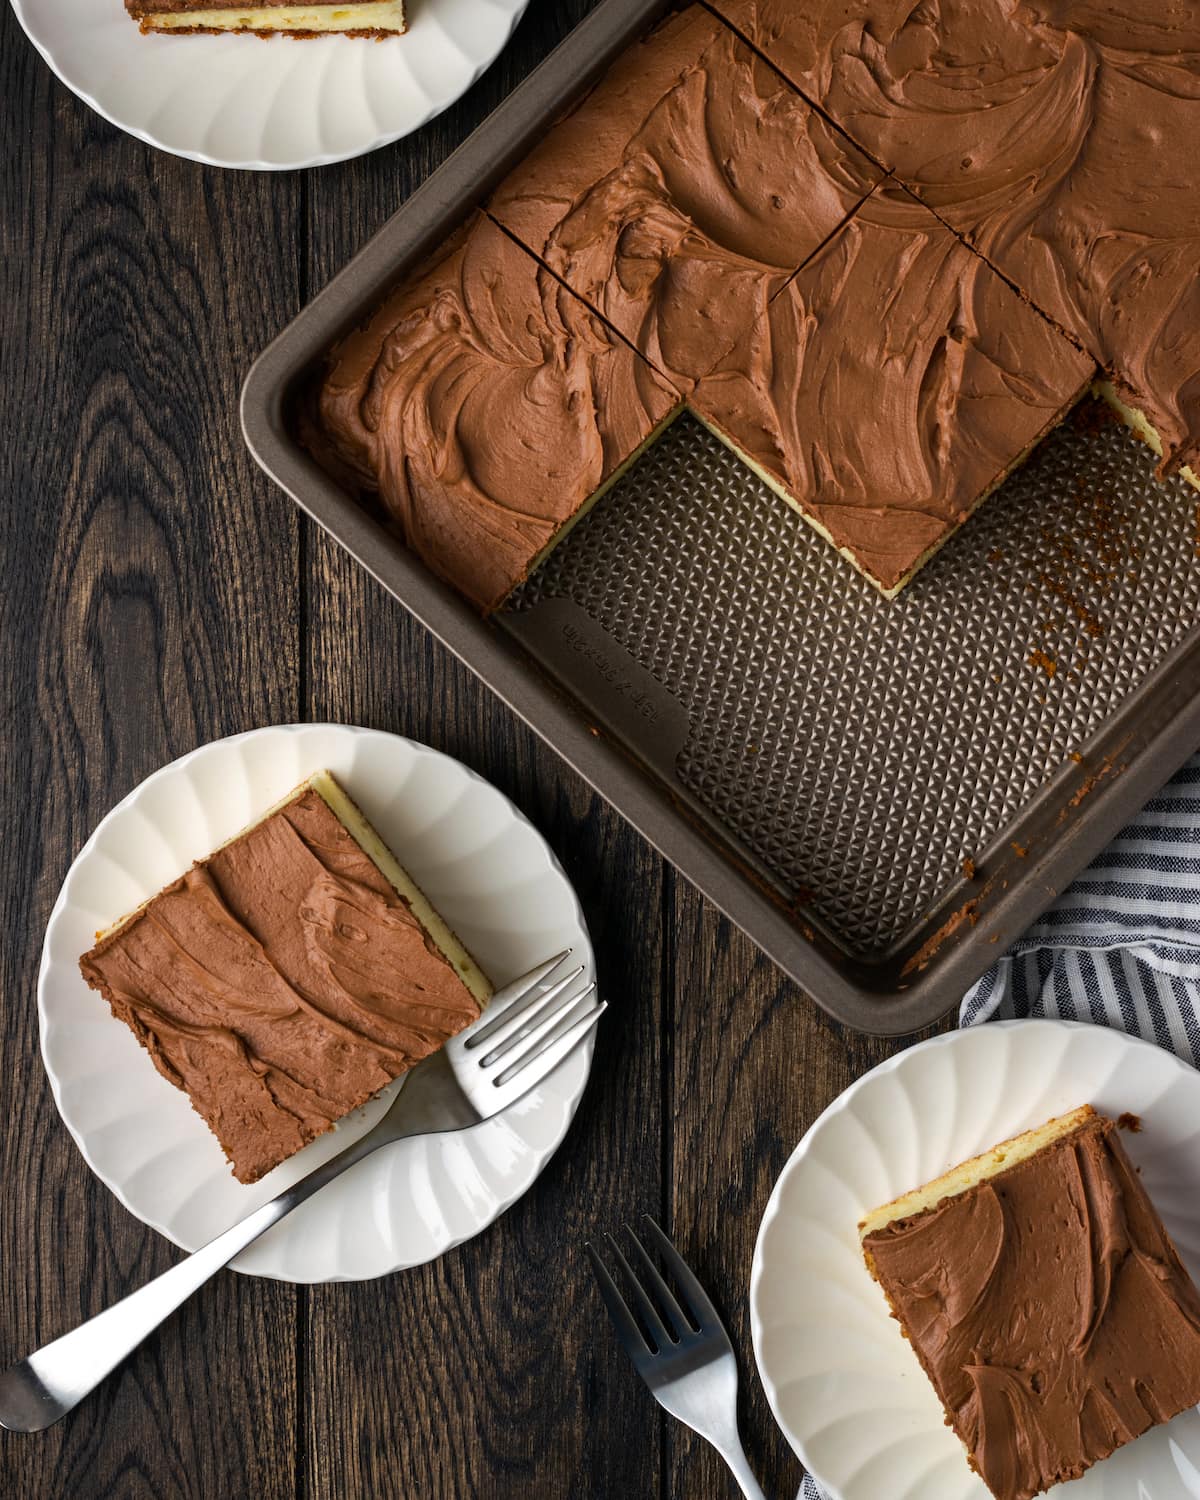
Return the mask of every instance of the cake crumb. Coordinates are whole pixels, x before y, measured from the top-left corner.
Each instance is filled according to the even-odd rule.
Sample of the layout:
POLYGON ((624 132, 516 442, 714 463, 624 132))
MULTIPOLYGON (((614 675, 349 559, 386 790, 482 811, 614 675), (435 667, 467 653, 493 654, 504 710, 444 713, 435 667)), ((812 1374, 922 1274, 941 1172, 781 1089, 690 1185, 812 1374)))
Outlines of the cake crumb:
POLYGON ((1132 1112, 1126 1111, 1119 1115, 1116 1123, 1120 1129, 1133 1133, 1141 1133, 1143 1126, 1140 1116, 1132 1112))
POLYGON ((1073 750, 1069 752, 1069 759, 1078 764, 1082 764, 1084 759, 1083 755, 1078 750, 1073 750))
POLYGON ((1016 842, 1012 842, 1010 846, 1019 858, 1027 858, 1029 851, 1028 847, 1016 842))
POLYGON ((1123 425, 1122 420, 1115 410, 1102 398, 1090 396, 1078 403, 1071 413, 1068 419, 1073 429, 1086 435, 1096 435, 1114 426, 1123 425))
POLYGON ((973 880, 976 878, 977 870, 975 862, 970 856, 962 858, 961 865, 962 872, 967 880, 973 880))
POLYGON ((1028 663, 1035 668, 1039 668, 1052 680, 1058 673, 1058 662, 1039 647, 1028 656, 1028 663))

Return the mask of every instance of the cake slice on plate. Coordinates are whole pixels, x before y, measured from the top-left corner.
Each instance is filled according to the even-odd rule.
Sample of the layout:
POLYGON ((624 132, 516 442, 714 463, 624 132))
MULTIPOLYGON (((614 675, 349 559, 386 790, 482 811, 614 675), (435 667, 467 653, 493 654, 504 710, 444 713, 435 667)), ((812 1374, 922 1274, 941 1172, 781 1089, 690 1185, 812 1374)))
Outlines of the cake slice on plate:
POLYGON ((331 774, 320 771, 252 825, 107 931, 80 961, 85 982, 100 992, 149 1053, 160 1073, 185 1092, 218 1139, 240 1182, 254 1182, 476 1020, 492 989, 473 959, 331 774))
POLYGON ((1200 1297, 1118 1136, 1116 1125, 1086 1105, 971 1158, 930 1183, 870 1213, 859 1226, 864 1256, 943 1404, 947 1420, 967 1449, 969 1461, 998 1500, 1028 1500, 1055 1484, 1076 1478, 1120 1447, 1200 1401, 1200 1297))
POLYGON ((126 8, 143 33, 190 34, 201 33, 218 34, 227 33, 250 34, 266 39, 281 34, 304 40, 330 34, 380 39, 406 31, 404 0, 351 0, 346 4, 295 5, 288 0, 257 0, 254 5, 243 8, 230 8, 224 0, 125 0, 126 8))

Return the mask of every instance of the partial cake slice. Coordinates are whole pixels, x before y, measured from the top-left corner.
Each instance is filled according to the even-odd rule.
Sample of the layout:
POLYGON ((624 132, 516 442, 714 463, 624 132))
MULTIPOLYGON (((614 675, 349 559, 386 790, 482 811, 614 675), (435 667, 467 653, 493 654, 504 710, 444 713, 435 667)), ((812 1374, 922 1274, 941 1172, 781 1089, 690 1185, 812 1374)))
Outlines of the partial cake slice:
POLYGON ((858 204, 882 176, 880 170, 822 117, 772 68, 706 8, 694 4, 671 16, 642 41, 624 50, 588 95, 513 169, 488 202, 487 210, 685 392, 761 313, 769 297, 858 204))
POLYGON ((402 34, 406 29, 404 0, 351 0, 346 4, 297 5, 288 0, 261 0, 247 8, 230 8, 224 0, 125 0, 126 8, 143 33, 193 34, 198 33, 241 33, 267 38, 281 34, 304 40, 331 33, 377 39, 402 34))
POLYGON ((998 1500, 1028 1500, 1057 1483, 1072 1480, 1134 1438, 1200 1402, 1200 1298, 1111 1122, 1086 1105, 1000 1145, 868 1215, 859 1227, 865 1258, 934 1387, 972 1465, 998 1500))
POLYGON ((333 777, 321 771, 247 829, 107 931, 81 960, 82 974, 134 1033, 165 1078, 186 1092, 221 1144, 240 1182, 254 1182, 477 1019, 492 990, 481 970, 333 777))
POLYGON ((1089 388, 1096 367, 908 192, 884 183, 783 288, 756 327, 700 382, 688 399, 699 417, 889 598, 896 594, 1089 388))
POLYGON ((485 610, 501 603, 679 410, 679 396, 631 346, 492 220, 475 213, 426 263, 404 278, 364 325, 348 334, 330 353, 301 423, 301 441, 342 486, 378 496, 407 546, 430 568, 485 610))
POLYGON ((1200 153, 1189 147, 1200 135, 1200 6, 1183 0, 942 0, 901 5, 892 0, 713 0, 715 8, 858 144, 916 193, 1109 373, 1104 394, 1162 458, 1160 473, 1177 471, 1200 488, 1200 153))

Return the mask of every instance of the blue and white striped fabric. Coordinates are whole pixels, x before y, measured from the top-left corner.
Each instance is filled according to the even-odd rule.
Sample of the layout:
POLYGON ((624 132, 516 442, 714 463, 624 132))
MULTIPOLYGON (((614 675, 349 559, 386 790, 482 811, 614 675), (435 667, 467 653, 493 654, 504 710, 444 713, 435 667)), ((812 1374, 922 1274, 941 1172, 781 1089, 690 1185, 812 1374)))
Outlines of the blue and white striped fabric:
POLYGON ((997 1018, 1048 1016, 1106 1024, 1147 1038, 1200 1066, 1200 756, 1196 756, 1141 812, 1058 901, 964 998, 960 1013, 961 1026, 997 1018))
MULTIPOLYGON (((1150 1039, 1200 1067, 1200 754, 1157 795, 1043 917, 964 997, 959 1024, 966 1026, 997 1018, 1050 1016, 1113 1026, 1150 1039)), ((806 1477, 798 1500, 826 1500, 820 1488, 806 1477)))

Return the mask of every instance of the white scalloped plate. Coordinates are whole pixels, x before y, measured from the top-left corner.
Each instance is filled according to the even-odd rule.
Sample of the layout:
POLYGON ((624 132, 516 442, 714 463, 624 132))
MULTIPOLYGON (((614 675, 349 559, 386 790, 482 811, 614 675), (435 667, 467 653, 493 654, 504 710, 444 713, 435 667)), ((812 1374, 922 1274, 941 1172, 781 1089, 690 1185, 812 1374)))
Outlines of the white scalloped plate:
POLYGON ((211 165, 271 171, 317 166, 354 157, 409 134, 456 101, 499 55, 529 0, 409 0, 410 24, 406 35, 379 41, 332 36, 304 41, 236 36, 143 36, 120 0, 11 0, 18 19, 49 66, 71 90, 114 125, 155 147, 211 165))
MULTIPOLYGON (((997 1142, 1086 1101, 1114 1116, 1128 1110, 1143 1118, 1144 1132, 1123 1139, 1191 1274, 1200 1274, 1200 1074, 1170 1053, 1107 1028, 1049 1020, 991 1023, 934 1038, 890 1059, 855 1083, 822 1114, 797 1147, 776 1184, 759 1232, 751 1279, 751 1321, 757 1363, 774 1414, 799 1457, 835 1500, 991 1500, 984 1484, 969 1470, 961 1446, 945 1424, 939 1402, 862 1261, 856 1226, 864 1213, 997 1142)), ((1129 1445, 1079 1479, 1047 1493, 1063 1500, 1196 1500, 1200 1495, 1200 1411, 1191 1410, 1129 1445)))
MULTIPOLYGON (((251 1187, 236 1182, 218 1144, 183 1094, 159 1075, 136 1039, 80 977, 78 959, 101 930, 245 826, 317 768, 332 770, 496 984, 569 946, 594 978, 594 958, 581 909, 566 875, 539 833, 500 792, 461 764, 420 744, 386 733, 333 724, 268 727, 207 745, 154 773, 104 818, 73 864, 52 914, 45 941, 38 993, 43 1057, 59 1112, 92 1170, 136 1216, 186 1249, 195 1249, 362 1133, 384 1112, 399 1083, 251 1187)), ((366 1160, 289 1216, 234 1262, 235 1269, 294 1282, 371 1278, 428 1261, 485 1228, 531 1186, 566 1133, 586 1084, 593 1049, 589 1043, 505 1114, 462 1133, 401 1142, 366 1160)))

